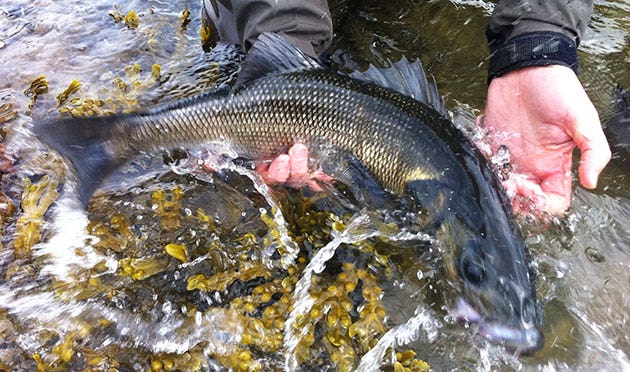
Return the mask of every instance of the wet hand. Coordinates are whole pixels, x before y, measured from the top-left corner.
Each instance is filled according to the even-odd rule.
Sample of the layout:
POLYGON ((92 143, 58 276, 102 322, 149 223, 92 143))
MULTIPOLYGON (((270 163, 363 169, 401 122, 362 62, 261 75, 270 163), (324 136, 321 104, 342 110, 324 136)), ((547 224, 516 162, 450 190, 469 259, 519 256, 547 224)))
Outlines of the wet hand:
MULTIPOLYGON (((488 130, 490 143, 495 151, 502 143, 510 148, 511 160, 515 174, 505 183, 508 194, 521 196, 532 200, 538 208, 553 214, 562 214, 570 206, 572 152, 577 145, 580 150, 579 180, 584 187, 591 189, 596 188, 598 176, 610 159, 611 153, 601 127, 597 112, 573 71, 565 66, 554 65, 523 68, 493 79, 489 87, 485 115, 477 121, 488 130)), ((517 212, 521 209, 519 201, 515 197, 512 204, 517 212)))
POLYGON ((331 178, 320 171, 311 172, 308 166, 309 154, 308 149, 304 144, 296 143, 289 150, 287 154, 282 154, 275 158, 268 164, 263 164, 257 167, 257 168, 263 179, 268 184, 285 184, 294 187, 298 187, 307 186, 314 191, 321 191, 322 189, 314 179, 318 179, 329 182, 331 178))

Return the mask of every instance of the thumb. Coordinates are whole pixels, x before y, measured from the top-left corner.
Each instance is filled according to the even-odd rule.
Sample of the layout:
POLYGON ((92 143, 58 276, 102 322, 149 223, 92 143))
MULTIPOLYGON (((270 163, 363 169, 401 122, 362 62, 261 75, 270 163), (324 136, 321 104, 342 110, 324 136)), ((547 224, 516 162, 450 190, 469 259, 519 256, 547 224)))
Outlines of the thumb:
POLYGON ((611 158, 611 151, 605 136, 603 132, 597 112, 591 104, 585 108, 582 115, 576 116, 574 125, 570 126, 575 130, 570 134, 579 149, 581 153, 581 161, 578 169, 579 177, 581 184, 588 189, 596 188, 599 175, 611 158))

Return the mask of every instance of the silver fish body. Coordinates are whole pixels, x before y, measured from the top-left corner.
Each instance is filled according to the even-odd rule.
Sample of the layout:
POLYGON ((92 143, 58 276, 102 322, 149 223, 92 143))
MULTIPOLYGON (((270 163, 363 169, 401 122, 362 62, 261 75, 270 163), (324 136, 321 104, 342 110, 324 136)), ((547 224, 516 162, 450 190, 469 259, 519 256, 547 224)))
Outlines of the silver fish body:
POLYGON ((371 69, 351 77, 323 70, 277 36, 264 34, 248 55, 254 66, 267 71, 230 92, 202 95, 144 113, 106 118, 67 120, 38 126, 35 131, 43 141, 72 161, 80 181, 79 196, 85 206, 95 189, 106 175, 140 152, 202 145, 214 141, 226 142, 242 156, 254 159, 269 158, 296 142, 330 145, 358 159, 383 187, 400 196, 404 195, 431 216, 432 228, 450 253, 446 261, 449 271, 460 284, 466 311, 462 317, 479 323, 482 334, 522 352, 530 352, 542 347, 541 318, 535 295, 535 275, 527 248, 512 217, 508 201, 496 176, 482 155, 449 120, 435 98, 438 94, 427 81, 419 65, 401 61, 387 70, 371 69))
POLYGON ((298 73, 269 75, 255 81, 245 90, 225 96, 205 95, 143 115, 129 118, 132 123, 115 143, 126 143, 133 152, 167 149, 177 146, 190 147, 213 141, 227 142, 239 154, 253 159, 270 158, 298 141, 307 144, 324 143, 356 156, 381 183, 385 188, 402 195, 407 181, 426 178, 460 179, 457 175, 463 171, 452 151, 429 127, 422 125, 422 121, 445 121, 436 112, 416 103, 413 99, 382 88, 361 83, 345 76, 319 71, 298 73), (407 106, 408 110, 401 110, 397 105, 407 106))

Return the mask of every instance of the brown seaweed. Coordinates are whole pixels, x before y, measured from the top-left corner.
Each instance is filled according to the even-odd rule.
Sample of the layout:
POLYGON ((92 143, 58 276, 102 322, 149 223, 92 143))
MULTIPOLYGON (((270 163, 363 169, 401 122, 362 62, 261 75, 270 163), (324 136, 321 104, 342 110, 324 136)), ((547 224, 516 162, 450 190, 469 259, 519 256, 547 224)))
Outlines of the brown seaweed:
POLYGON ((44 219, 44 215, 52 203, 56 200, 58 195, 57 188, 58 182, 48 176, 44 176, 34 185, 29 178, 24 178, 24 190, 21 204, 22 214, 17 220, 15 236, 13 243, 14 251, 16 258, 20 259, 29 257, 32 246, 41 240, 41 229, 44 219))

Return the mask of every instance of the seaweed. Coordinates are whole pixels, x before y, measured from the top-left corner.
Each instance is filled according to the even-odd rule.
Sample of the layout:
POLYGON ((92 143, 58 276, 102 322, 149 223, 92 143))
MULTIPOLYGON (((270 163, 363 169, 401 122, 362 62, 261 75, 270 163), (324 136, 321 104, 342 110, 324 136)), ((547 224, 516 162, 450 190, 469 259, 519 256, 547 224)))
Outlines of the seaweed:
POLYGON ((124 18, 124 22, 129 29, 134 29, 138 27, 140 22, 140 21, 136 13, 132 10, 127 13, 127 14, 124 18))
MULTIPOLYGON (((104 319, 93 321, 77 317, 71 329, 57 329, 51 324, 51 331, 39 336, 47 339, 32 357, 34 369, 51 370, 122 369, 132 364, 151 371, 206 370, 209 357, 218 366, 236 371, 265 370, 283 365, 285 324, 294 304, 295 287, 314 251, 326 245, 334 232, 345 230, 349 215, 339 216, 331 212, 312 210, 314 199, 302 198, 281 203, 291 237, 300 247, 298 258, 286 268, 265 264, 259 253, 270 244, 278 245, 279 226, 268 214, 258 214, 263 230, 236 235, 215 225, 208 212, 200 208, 193 212, 186 207, 183 188, 176 186, 169 189, 158 189, 147 193, 145 214, 140 220, 132 209, 114 213, 117 201, 107 199, 98 207, 110 218, 89 224, 88 232, 96 238, 95 249, 117 258, 116 270, 111 271, 102 262, 78 275, 87 280, 64 283, 51 282, 57 298, 77 301, 113 303, 140 318, 152 319, 163 311, 165 300, 181 311, 166 315, 179 317, 183 324, 196 324, 195 317, 222 313, 239 331, 238 342, 225 350, 210 349, 204 341, 192 346, 184 353, 152 353, 114 337, 107 346, 91 345, 88 340, 107 334, 113 322, 104 319)), ((355 370, 363 354, 372 348, 388 329, 387 312, 382 303, 381 279, 388 276, 388 256, 379 252, 379 240, 365 240, 356 244, 344 245, 327 265, 327 270, 312 277, 309 294, 314 301, 310 311, 295 322, 296 333, 302 335, 294 351, 302 369, 331 368, 340 371, 355 370)), ((36 186, 25 180, 24 208, 28 215, 40 217, 52 195, 46 194, 56 185, 51 179, 43 178, 36 186)), ((394 371, 426 371, 429 367, 409 350, 392 350, 394 371)), ((29 226, 23 224, 20 230, 39 231, 32 222, 29 226)), ((279 261, 283 253, 281 248, 272 259, 279 261)), ((27 241, 34 242, 40 238, 34 236, 27 241)))
POLYGON ((162 257, 148 257, 146 258, 124 258, 119 261, 119 266, 121 269, 121 275, 130 276, 133 280, 140 281, 162 272, 166 266, 167 260, 162 257))
POLYGON ((429 364, 422 360, 416 359, 416 354, 413 350, 409 350, 402 352, 396 352, 396 361, 394 364, 394 372, 429 372, 430 368, 429 364))
POLYGON ((81 88, 81 84, 78 80, 74 79, 66 89, 61 93, 56 96, 58 103, 59 107, 60 106, 68 99, 68 97, 77 91, 81 88))
POLYGON ((1 105, 0 106, 0 124, 2 124, 11 120, 17 116, 18 112, 14 110, 13 109, 13 105, 10 101, 1 105))
POLYGON ((114 10, 113 10, 108 13, 116 23, 123 23, 130 29, 136 29, 139 25, 140 21, 135 11, 131 10, 126 14, 121 12, 119 6, 115 6, 114 10))
POLYGON ((144 75, 141 64, 135 64, 124 67, 124 77, 117 77, 112 80, 109 88, 103 88, 96 95, 87 93, 82 97, 77 97, 67 100, 68 96, 76 92, 80 86, 80 83, 75 84, 74 82, 61 94, 56 98, 66 98, 60 104, 58 111, 62 114, 68 114, 74 117, 95 116, 105 116, 112 115, 123 112, 125 113, 137 111, 141 109, 138 97, 145 92, 156 85, 159 81, 162 73, 160 65, 156 64, 152 65, 150 74, 144 75))
POLYGON ((31 98, 31 102, 29 105, 29 109, 32 109, 36 101, 39 96, 48 92, 48 82, 46 76, 42 75, 35 79, 31 82, 29 87, 23 92, 26 96, 31 98))
POLYGON ((180 261, 184 263, 188 262, 188 252, 186 246, 181 244, 170 243, 165 246, 165 249, 166 253, 180 261))
MULTIPOLYGON (((315 199, 298 195, 281 199, 280 209, 287 222, 285 226, 274 218, 277 211, 265 205, 251 213, 254 228, 229 229, 214 220, 212 212, 189 204, 186 197, 190 189, 187 182, 183 187, 153 186, 139 195, 109 196, 98 201, 98 211, 92 211, 87 231, 93 237, 92 248, 107 259, 73 274, 82 279, 65 282, 47 278, 43 291, 51 291, 59 302, 75 301, 89 308, 95 304, 96 314, 73 315, 72 326, 52 321, 37 326, 42 332, 28 335, 39 339, 39 346, 28 352, 32 369, 45 370, 208 370, 209 365, 239 371, 262 370, 282 367, 284 360, 284 335, 287 319, 294 305, 295 286, 314 253, 329 242, 335 233, 343 230, 351 215, 314 210, 315 199), (172 318, 184 325, 195 324, 197 318, 221 312, 240 330, 236 344, 225 350, 215 350, 205 340, 190 346, 182 353, 155 352, 113 331, 116 321, 99 317, 100 308, 118 309, 131 320, 167 321, 172 318), (138 209, 121 208, 121 202, 131 200, 138 209), (298 253, 286 246, 288 236, 297 245, 298 253), (94 340, 105 340, 106 345, 94 340)), ((379 240, 367 240, 343 246, 324 272, 313 276, 309 293, 314 300, 311 310, 295 323, 302 337, 295 351, 302 369, 333 369, 344 371, 355 369, 362 355, 373 347, 388 329, 387 312, 382 302, 381 281, 389 275, 389 255, 381 253, 379 240)), ((59 114, 76 116, 107 115, 140 110, 139 95, 164 80, 160 65, 154 64, 149 73, 139 64, 130 64, 106 87, 91 95, 75 78, 57 97, 59 114)), ((30 258, 31 247, 41 240, 44 215, 57 196, 57 181, 46 175, 35 184, 24 178, 24 193, 13 245, 16 258, 30 258)), ((429 367, 409 351, 392 350, 394 371, 425 370, 429 367)), ((140 19, 133 10, 125 14, 117 7, 108 14, 131 30, 139 27, 140 19)), ((39 278, 38 265, 14 265, 5 271, 6 278, 19 271, 13 278, 39 278)), ((38 96, 48 91, 48 81, 43 75, 33 81, 25 93, 35 102, 38 96)), ((0 105, 0 123, 17 116, 10 104, 0 105)), ((181 15, 181 31, 185 31, 190 21, 190 11, 186 8, 181 15)), ((202 39, 209 38, 210 29, 201 28, 202 39)), ((8 203, 7 215, 14 213, 8 203)), ((6 314, 0 314, 0 320, 8 319, 6 314)), ((210 68, 218 71, 218 63, 210 68)))
POLYGON ((24 190, 21 204, 22 214, 17 220, 15 236, 13 243, 14 253, 16 258, 20 259, 30 257, 31 247, 41 240, 41 233, 40 229, 43 223, 45 213, 58 196, 57 186, 58 182, 48 176, 44 176, 34 185, 29 178, 23 178, 24 190))
POLYGON ((186 6, 182 13, 180 17, 181 22, 181 26, 180 27, 181 31, 185 31, 187 27, 191 20, 190 19, 190 15, 191 13, 187 6, 186 6))
POLYGON ((183 192, 181 188, 177 187, 169 194, 161 190, 156 191, 152 194, 153 206, 156 216, 160 219, 160 224, 163 230, 175 230, 179 228, 182 220, 182 216, 180 212, 182 205, 183 192))

